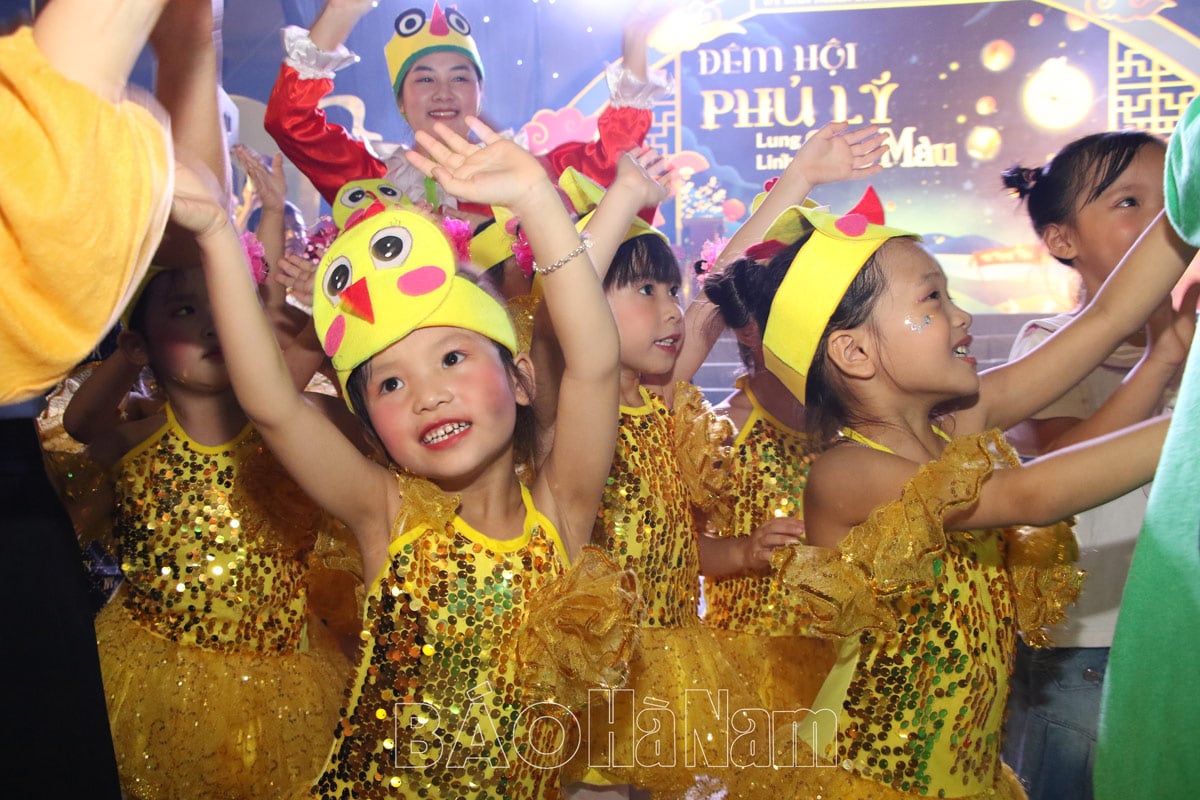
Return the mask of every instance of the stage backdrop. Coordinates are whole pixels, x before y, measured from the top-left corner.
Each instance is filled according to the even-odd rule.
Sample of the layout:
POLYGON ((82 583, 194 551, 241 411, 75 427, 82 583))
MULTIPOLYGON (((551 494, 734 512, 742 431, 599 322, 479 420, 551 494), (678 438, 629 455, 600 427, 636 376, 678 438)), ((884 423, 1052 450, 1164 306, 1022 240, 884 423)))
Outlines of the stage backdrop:
MULTIPOLYGON (((878 124, 889 133, 885 169, 874 181, 893 224, 922 233, 951 276, 952 287, 969 311, 1043 312, 1071 307, 1075 289, 1071 274, 1043 253, 1017 203, 1000 188, 999 172, 1014 163, 1036 166, 1072 138, 1103 129, 1136 127, 1165 134, 1200 87, 1200 3, 1182 0, 1001 0, 983 3, 954 0, 682 0, 652 40, 651 61, 675 79, 677 93, 656 109, 652 141, 674 159, 683 177, 678 198, 663 206, 661 224, 687 260, 695 258, 704 239, 734 230, 765 181, 779 173, 808 133, 834 119, 878 124)), ((620 27, 634 0, 459 0, 453 3, 471 22, 485 61, 485 115, 493 124, 523 133, 537 151, 569 139, 590 138, 605 100, 604 64, 620 57, 620 27)), ((261 132, 261 110, 281 58, 278 30, 283 24, 310 25, 321 0, 226 0, 224 82, 237 107, 234 135, 262 149, 270 145, 261 132)), ((363 61, 339 74, 328 112, 367 139, 407 142, 410 135, 391 98, 382 51, 398 12, 432 0, 383 0, 348 41, 363 61)), ((861 185, 821 187, 816 198, 839 210, 853 203, 861 185)), ((310 215, 318 213, 316 195, 293 179, 295 196, 310 215)), ((146 57, 134 77, 149 84, 151 59, 146 57)), ((30 3, 0 0, 8 15, 30 3)))

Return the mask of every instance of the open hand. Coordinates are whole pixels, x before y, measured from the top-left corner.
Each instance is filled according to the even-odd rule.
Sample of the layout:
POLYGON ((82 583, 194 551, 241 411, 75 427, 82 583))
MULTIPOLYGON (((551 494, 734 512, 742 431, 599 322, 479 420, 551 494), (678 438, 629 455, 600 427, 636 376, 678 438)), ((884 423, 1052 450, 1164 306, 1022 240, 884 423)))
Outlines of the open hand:
POLYGON ((442 123, 435 123, 433 133, 416 131, 417 143, 430 155, 426 156, 413 149, 405 153, 409 161, 426 175, 435 179, 451 195, 474 202, 508 207, 520 216, 517 207, 539 189, 555 191, 542 165, 529 153, 514 142, 499 135, 474 116, 468 116, 467 121, 472 131, 480 138, 481 144, 474 143, 461 136, 442 123))
POLYGON ((303 256, 287 255, 277 261, 270 273, 270 278, 286 288, 286 302, 290 305, 311 314, 315 276, 317 265, 303 256))
POLYGON ((640 193, 642 208, 656 206, 668 198, 673 190, 674 168, 655 148, 647 146, 638 151, 630 151, 619 159, 614 184, 621 184, 636 193, 640 193))
POLYGON ((281 213, 285 210, 287 192, 286 179, 283 168, 283 157, 281 153, 275 153, 268 166, 264 161, 263 157, 248 146, 239 144, 231 148, 234 157, 250 179, 262 205, 263 211, 276 211, 281 213))
POLYGON ((873 176, 883 168, 879 161, 885 151, 884 145, 885 135, 878 132, 878 126, 872 125, 850 130, 847 122, 833 122, 822 127, 804 143, 783 174, 798 173, 812 186, 873 176))

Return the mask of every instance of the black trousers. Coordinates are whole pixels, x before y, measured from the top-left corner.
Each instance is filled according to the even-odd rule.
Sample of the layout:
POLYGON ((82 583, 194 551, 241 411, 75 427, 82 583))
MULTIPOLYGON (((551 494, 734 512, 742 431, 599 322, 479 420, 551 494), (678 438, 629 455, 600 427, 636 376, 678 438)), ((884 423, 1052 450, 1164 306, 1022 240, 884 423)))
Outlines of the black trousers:
POLYGON ((102 685, 86 575, 71 523, 45 475, 33 420, 27 419, 0 420, 0 672, 6 677, 0 688, 0 785, 6 798, 76 797, 120 799, 120 792, 102 685))

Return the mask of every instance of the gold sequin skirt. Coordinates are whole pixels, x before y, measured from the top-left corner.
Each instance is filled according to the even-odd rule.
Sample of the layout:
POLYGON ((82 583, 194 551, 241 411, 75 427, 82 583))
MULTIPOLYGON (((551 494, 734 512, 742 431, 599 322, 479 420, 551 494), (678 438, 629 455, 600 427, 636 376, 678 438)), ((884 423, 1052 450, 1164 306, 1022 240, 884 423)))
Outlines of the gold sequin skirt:
POLYGON ((630 665, 630 676, 625 692, 614 693, 612 703, 593 703, 581 719, 584 740, 575 758, 564 770, 564 784, 580 780, 592 784, 631 784, 650 791, 655 799, 723 797, 724 778, 747 757, 739 748, 747 739, 738 735, 741 725, 765 724, 759 717, 767 714, 757 689, 764 667, 757 636, 696 625, 678 628, 640 628, 640 646, 630 665))
POLYGON ((117 596, 97 615, 96 629, 109 716, 122 787, 127 797, 148 800, 171 798, 279 798, 307 788, 319 771, 331 745, 351 668, 334 640, 316 624, 309 624, 309 649, 294 654, 222 653, 176 643, 153 633, 134 621, 117 596))
MULTIPOLYGON (((771 798, 775 800, 911 800, 926 796, 939 797, 937 788, 931 789, 928 794, 916 794, 900 790, 859 776, 847 770, 834 766, 795 766, 741 771, 728 784, 728 798, 771 798)), ((993 786, 984 792, 968 795, 953 795, 953 787, 946 787, 947 796, 962 800, 1027 800, 1027 795, 1018 778, 1006 764, 998 762, 993 786)), ((812 752, 800 741, 795 764, 812 763, 812 752)))

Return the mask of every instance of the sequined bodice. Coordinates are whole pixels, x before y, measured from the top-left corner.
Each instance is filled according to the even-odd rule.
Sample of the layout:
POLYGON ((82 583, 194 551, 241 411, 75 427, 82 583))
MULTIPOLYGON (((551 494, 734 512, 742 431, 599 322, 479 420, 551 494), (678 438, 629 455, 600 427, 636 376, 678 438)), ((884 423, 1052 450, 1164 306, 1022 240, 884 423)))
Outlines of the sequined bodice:
POLYGON ((594 543, 611 554, 618 566, 634 570, 645 607, 644 625, 670 627, 698 624, 699 555, 689 493, 676 463, 672 415, 658 397, 643 393, 647 404, 637 409, 622 407, 615 458, 603 497, 594 543))
POLYGON ((315 785, 320 796, 465 798, 540 797, 557 786, 557 771, 533 768, 516 751, 535 762, 518 717, 525 706, 517 683, 514 638, 526 614, 526 601, 535 589, 564 571, 567 559, 551 524, 533 509, 526 492, 527 520, 523 535, 511 541, 496 541, 470 528, 459 518, 444 524, 424 524, 393 539, 389 562, 370 590, 366 603, 360 662, 346 717, 340 726, 326 767, 315 785))
POLYGON ((990 787, 1000 755, 1002 725, 1016 632, 1011 585, 1004 565, 999 532, 948 534, 947 558, 939 563, 934 589, 928 596, 898 605, 899 633, 882 641, 870 633, 861 634, 858 671, 847 692, 840 725, 839 762, 850 762, 857 773, 902 790, 923 794, 928 786, 962 786, 961 796, 982 791, 990 787))
MULTIPOLYGON (((747 536, 771 517, 803 518, 803 492, 812 456, 806 435, 779 423, 764 410, 745 384, 740 381, 753 408, 733 445, 731 494, 733 502, 733 523, 730 529, 716 532, 722 535, 747 536)), ((705 582, 706 622, 717 627, 759 635, 769 635, 801 629, 791 618, 794 606, 773 596, 771 579, 764 577, 735 577, 705 582)))
POLYGON ((303 563, 296 552, 285 552, 281 535, 243 485, 247 460, 269 458, 257 433, 249 426, 233 441, 213 448, 189 440, 167 406, 168 423, 118 463, 115 469, 116 509, 114 531, 125 581, 120 599, 137 621, 166 638, 211 649, 288 652, 302 646, 307 618, 303 563))
MULTIPOLYGON (((1015 595, 1006 560, 1003 530, 944 532, 945 548, 932 559, 932 587, 901 594, 890 603, 898 629, 891 635, 866 630, 842 645, 859 653, 841 705, 835 763, 862 776, 906 792, 953 797, 977 794, 991 789, 999 762, 1005 706, 1017 631, 1015 595)), ((913 528, 927 526, 928 506, 913 494, 954 494, 962 489, 928 483, 935 472, 926 467, 910 484, 922 482, 923 492, 905 493, 905 499, 876 510, 870 519, 848 533, 847 539, 874 540, 880 544, 917 533, 879 527, 882 520, 894 521, 899 517, 885 513, 892 506, 901 507, 913 528)), ((887 450, 850 430, 845 435, 875 449, 887 450)), ((948 477, 970 483, 967 472, 946 471, 948 477)), ((948 447, 943 460, 958 458, 955 447, 948 447)), ((830 700, 823 688, 817 707, 830 700)))

